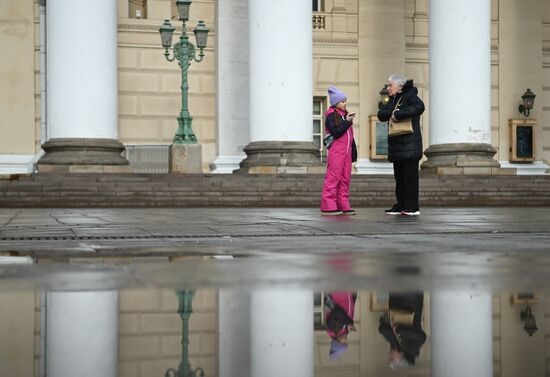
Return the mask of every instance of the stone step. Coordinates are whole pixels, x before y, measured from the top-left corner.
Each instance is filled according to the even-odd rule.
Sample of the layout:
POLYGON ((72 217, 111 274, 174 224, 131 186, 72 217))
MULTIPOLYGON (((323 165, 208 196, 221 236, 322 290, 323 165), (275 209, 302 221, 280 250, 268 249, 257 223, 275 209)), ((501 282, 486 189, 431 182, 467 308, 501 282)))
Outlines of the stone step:
MULTIPOLYGON (((318 207, 324 175, 257 175, 235 174, 222 175, 214 174, 127 174, 75 173, 67 174, 42 173, 33 175, 10 176, 0 180, 0 207, 196 207, 318 207)), ((550 176, 510 176, 420 175, 420 206, 550 206, 550 176)), ((384 207, 394 203, 394 181, 392 176, 353 175, 350 192, 352 205, 384 207)))

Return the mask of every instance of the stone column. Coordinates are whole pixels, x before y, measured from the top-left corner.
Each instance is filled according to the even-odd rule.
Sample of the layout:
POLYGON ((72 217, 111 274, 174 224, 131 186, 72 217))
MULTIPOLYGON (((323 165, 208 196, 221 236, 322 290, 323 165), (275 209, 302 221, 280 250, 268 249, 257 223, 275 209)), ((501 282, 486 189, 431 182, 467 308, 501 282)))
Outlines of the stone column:
POLYGON ((465 0, 461 1, 431 1, 429 11, 430 32, 429 36, 430 80, 430 146, 425 152, 428 159, 421 167, 439 173, 467 174, 474 173, 492 174, 492 169, 501 166, 493 157, 497 151, 491 144, 490 118, 491 114, 490 30, 491 24, 491 0, 465 0))
POLYGON ((125 149, 118 139, 117 30, 117 1, 104 1, 100 6, 95 2, 80 0, 49 0, 47 4, 47 56, 48 78, 47 88, 48 96, 47 108, 48 126, 48 140, 42 147, 46 153, 39 161, 39 171, 79 171, 78 167, 86 171, 116 171, 112 166, 129 164, 120 154, 125 149), (111 167, 104 169, 98 166, 111 167))
POLYGON ((112 377, 117 377, 118 303, 118 293, 114 291, 104 291, 100 292, 48 292, 47 300, 47 376, 72 376, 91 377, 95 376, 112 377))
POLYGON ((288 376, 314 377, 314 342, 313 319, 313 293, 306 290, 260 290, 251 292, 251 315, 250 322, 251 340, 250 344, 251 352, 251 375, 267 377, 288 376))
POLYGON ((241 172, 256 173, 294 173, 321 172, 322 168, 317 155, 318 151, 312 141, 312 26, 311 21, 312 13, 311 2, 306 0, 249 0, 250 86, 250 142, 244 150, 248 157, 240 163, 241 172))
POLYGON ((217 0, 217 36, 216 40, 217 74, 217 141, 218 157, 213 163, 214 173, 230 173, 239 168, 239 164, 246 156, 243 151, 244 147, 249 143, 249 79, 248 0, 217 0))
POLYGON ((218 294, 218 376, 233 377, 250 377, 250 293, 241 289, 221 289, 218 294))
POLYGON ((488 377, 493 377, 492 328, 493 324, 492 317, 492 299, 490 293, 471 293, 456 291, 437 291, 432 293, 430 302, 431 306, 432 361, 432 376, 437 377, 458 377, 465 376, 488 377))
POLYGON ((390 74, 405 74, 405 23, 404 6, 398 6, 393 2, 382 0, 359 1, 359 81, 360 109, 361 119, 367 119, 360 124, 360 131, 356 139, 359 154, 356 166, 359 174, 393 174, 393 165, 386 161, 369 160, 369 148, 371 144, 370 129, 368 114, 376 116, 380 99, 379 93, 390 74))

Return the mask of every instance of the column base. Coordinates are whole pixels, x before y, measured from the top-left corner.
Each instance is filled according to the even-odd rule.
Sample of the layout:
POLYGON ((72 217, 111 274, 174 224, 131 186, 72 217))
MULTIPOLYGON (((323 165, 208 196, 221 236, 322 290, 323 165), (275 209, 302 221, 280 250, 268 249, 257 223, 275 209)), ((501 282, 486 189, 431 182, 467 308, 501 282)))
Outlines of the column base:
POLYGON ((62 138, 56 138, 48 141, 41 146, 45 153, 37 162, 38 172, 58 172, 62 173, 73 172, 111 172, 116 173, 129 171, 128 162, 121 154, 124 150, 124 145, 114 139, 62 138))
POLYGON ((258 142, 252 142, 244 148, 247 158, 240 163, 240 169, 236 170, 235 173, 261 174, 323 174, 326 170, 319 157, 317 147, 311 142, 281 141, 260 141, 258 142))
POLYGON ((509 168, 513 169, 517 171, 517 175, 543 175, 550 174, 550 166, 543 161, 523 162, 520 163, 518 162, 500 161, 501 167, 504 168, 509 168))
POLYGON ((358 174, 381 175, 394 175, 393 168, 393 164, 389 162, 385 161, 372 161, 369 159, 359 159, 356 164, 357 172, 358 174))
POLYGON ((34 169, 34 165, 40 156, 31 154, 25 155, 0 154, 0 175, 23 174, 29 174, 33 173, 34 169))
POLYGON ((202 173, 202 146, 199 144, 172 144, 170 147, 169 166, 170 173, 194 174, 202 173))
POLYGON ((243 154, 241 155, 220 155, 215 161, 210 164, 211 173, 218 174, 232 174, 234 170, 239 169, 240 165, 239 165, 242 160, 247 156, 243 154))
POLYGON ((429 173, 441 175, 516 175, 515 169, 501 169, 499 162, 493 158, 497 151, 492 145, 483 143, 449 143, 432 145, 423 152, 428 159, 421 164, 422 173, 429 173))

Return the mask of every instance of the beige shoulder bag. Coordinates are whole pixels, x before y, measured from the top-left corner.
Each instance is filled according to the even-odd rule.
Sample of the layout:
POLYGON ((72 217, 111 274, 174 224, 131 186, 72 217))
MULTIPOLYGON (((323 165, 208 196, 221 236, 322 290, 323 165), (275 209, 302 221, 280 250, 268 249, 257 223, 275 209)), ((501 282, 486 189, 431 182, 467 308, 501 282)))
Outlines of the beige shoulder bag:
MULTIPOLYGON (((399 121, 395 121, 390 118, 389 123, 388 132, 388 136, 396 136, 406 134, 413 133, 412 120, 411 118, 404 119, 399 121)), ((398 102, 395 108, 396 109, 399 107, 402 99, 402 96, 398 102)))

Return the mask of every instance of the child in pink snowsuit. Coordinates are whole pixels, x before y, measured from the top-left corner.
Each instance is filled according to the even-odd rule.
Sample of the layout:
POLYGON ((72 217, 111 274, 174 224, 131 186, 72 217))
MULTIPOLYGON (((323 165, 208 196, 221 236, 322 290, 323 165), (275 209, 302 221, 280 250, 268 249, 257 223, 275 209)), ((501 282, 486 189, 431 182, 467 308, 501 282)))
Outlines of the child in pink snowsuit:
POLYGON ((326 330, 331 339, 331 345, 329 355, 331 359, 335 359, 341 356, 348 348, 348 332, 355 331, 354 322, 354 314, 355 304, 357 296, 357 292, 338 291, 336 292, 330 292, 325 298, 326 314, 325 312, 326 324, 326 330))
POLYGON ((356 113, 348 113, 346 106, 347 96, 335 87, 331 86, 328 90, 331 106, 327 111, 325 115, 326 120, 325 125, 326 132, 331 134, 334 140, 327 153, 327 168, 323 188, 320 207, 322 215, 339 215, 343 214, 354 215, 355 211, 351 207, 349 201, 349 194, 351 177, 352 163, 356 161, 357 157, 357 151, 353 135, 353 120, 356 113))

